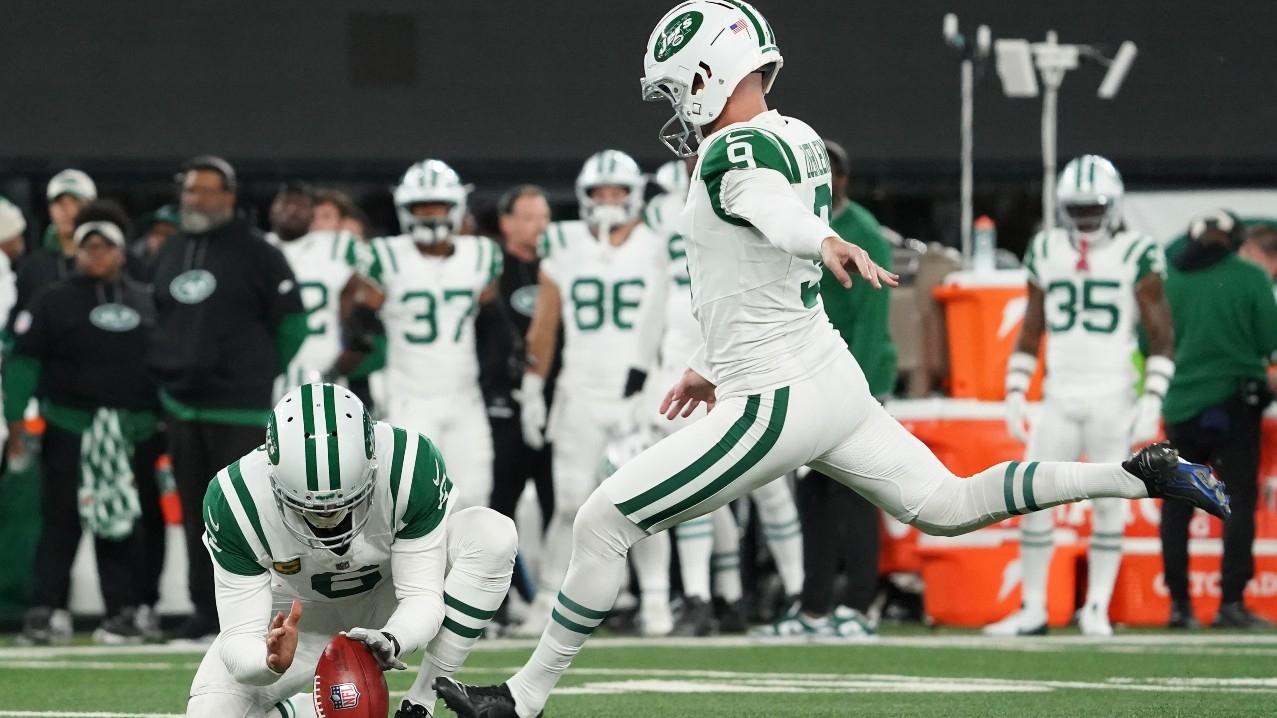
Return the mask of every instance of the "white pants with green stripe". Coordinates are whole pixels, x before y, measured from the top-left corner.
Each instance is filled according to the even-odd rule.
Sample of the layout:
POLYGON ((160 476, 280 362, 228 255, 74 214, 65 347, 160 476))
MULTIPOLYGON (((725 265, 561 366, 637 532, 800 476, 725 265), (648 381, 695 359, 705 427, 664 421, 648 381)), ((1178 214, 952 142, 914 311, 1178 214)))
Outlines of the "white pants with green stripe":
MULTIPOLYGON (((447 561, 442 598, 444 605, 442 626, 426 647, 424 661, 407 697, 431 708, 436 700, 431 686, 435 678, 450 675, 458 669, 500 605, 508 591, 517 544, 513 523, 488 508, 475 507, 451 513, 447 520, 447 561)), ((202 660, 192 685, 186 714, 190 718, 303 718, 316 715, 305 695, 297 695, 312 688, 315 669, 322 651, 336 633, 355 627, 382 628, 398 606, 392 575, 366 593, 334 601, 304 601, 293 665, 274 684, 260 687, 237 683, 220 659, 221 639, 216 639, 202 660)), ((293 596, 275 593, 273 611, 288 612, 293 596)), ((270 618, 269 614, 262 619, 263 633, 270 618)))
MULTIPOLYGON (((1047 397, 1032 428, 1025 461, 1074 461, 1084 457, 1094 462, 1119 462, 1130 453, 1129 433, 1134 407, 1133 398, 1128 395, 1089 397, 1047 397)), ((1098 498, 1092 501, 1092 530, 1089 555, 1087 602, 1106 614, 1119 568, 1125 517, 1122 500, 1113 498, 1098 498)), ((1024 516, 1020 521, 1024 608, 1044 614, 1046 610, 1047 580, 1053 548, 1054 521, 1051 512, 1036 512, 1024 516)))

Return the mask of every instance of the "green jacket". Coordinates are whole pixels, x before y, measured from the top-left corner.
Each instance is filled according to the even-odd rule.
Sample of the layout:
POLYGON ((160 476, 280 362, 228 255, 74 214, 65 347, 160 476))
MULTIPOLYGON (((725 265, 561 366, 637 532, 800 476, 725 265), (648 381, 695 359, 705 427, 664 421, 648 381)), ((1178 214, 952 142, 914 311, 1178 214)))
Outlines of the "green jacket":
POLYGON ((1243 382, 1249 379, 1264 380, 1267 366, 1277 352, 1277 306, 1271 282, 1261 269, 1234 254, 1229 254, 1206 266, 1186 266, 1177 260, 1186 245, 1178 241, 1168 250, 1169 262, 1165 291, 1171 310, 1175 336, 1176 371, 1164 402, 1163 415, 1167 423, 1180 423, 1191 419, 1206 409, 1237 395, 1243 382))
MULTIPOLYGON (((872 394, 879 397, 889 395, 894 389, 897 377, 897 352, 889 332, 890 293, 888 289, 877 290, 853 273, 853 283, 851 289, 844 289, 826 267, 819 291, 826 313, 847 344, 852 354, 864 371, 872 394)), ((869 211, 854 202, 849 202, 832 218, 831 226, 843 239, 862 247, 877 264, 889 270, 892 266, 892 248, 884 236, 878 223, 869 211)))

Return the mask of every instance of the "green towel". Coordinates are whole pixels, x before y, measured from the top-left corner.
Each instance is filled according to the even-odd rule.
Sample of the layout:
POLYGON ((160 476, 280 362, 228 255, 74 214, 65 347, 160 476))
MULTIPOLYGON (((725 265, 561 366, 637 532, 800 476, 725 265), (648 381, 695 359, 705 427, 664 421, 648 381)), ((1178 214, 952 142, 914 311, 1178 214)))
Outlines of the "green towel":
POLYGON ((82 434, 80 467, 79 510, 83 526, 98 537, 115 540, 124 539, 131 534, 136 520, 141 514, 140 503, 131 464, 133 444, 125 439, 118 411, 99 407, 91 424, 82 434))

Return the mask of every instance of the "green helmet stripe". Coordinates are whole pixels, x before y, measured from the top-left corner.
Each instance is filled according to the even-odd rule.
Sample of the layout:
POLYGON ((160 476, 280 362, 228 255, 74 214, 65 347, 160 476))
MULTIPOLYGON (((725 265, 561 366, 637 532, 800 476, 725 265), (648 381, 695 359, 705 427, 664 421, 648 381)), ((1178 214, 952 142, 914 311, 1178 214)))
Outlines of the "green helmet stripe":
POLYGON ((1078 160, 1075 177, 1075 187, 1078 191, 1082 191, 1082 180, 1083 170, 1086 160, 1085 156, 1078 160))
POLYGON ((301 387, 301 412, 303 425, 307 482, 308 491, 319 491, 316 450, 312 388, 308 383, 301 387))
POLYGON ((1088 156, 1090 161, 1088 180, 1092 190, 1094 192, 1095 183, 1096 165, 1098 165, 1094 156, 1088 156))
POLYGON ((738 0, 727 0, 727 2, 736 7, 747 17, 755 29, 755 33, 758 39, 759 46, 763 47, 768 44, 768 38, 763 26, 759 19, 748 5, 738 0))
POLYGON ((335 392, 333 384, 323 384, 323 397, 327 446, 329 491, 341 488, 339 445, 337 434, 337 425, 335 401, 335 392))

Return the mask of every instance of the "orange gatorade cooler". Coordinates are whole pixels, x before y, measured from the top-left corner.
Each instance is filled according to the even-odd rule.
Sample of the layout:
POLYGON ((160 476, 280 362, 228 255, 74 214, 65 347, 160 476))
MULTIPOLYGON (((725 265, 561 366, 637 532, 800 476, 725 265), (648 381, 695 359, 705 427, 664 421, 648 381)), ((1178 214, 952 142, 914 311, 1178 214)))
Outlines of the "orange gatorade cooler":
MULTIPOLYGON (((1003 399, 1004 383, 1007 360, 1013 351, 1027 307, 1026 274, 1024 270, 996 270, 987 272, 961 271, 950 274, 945 283, 934 290, 935 297, 944 305, 950 362, 950 396, 995 401, 1003 399)), ((1039 398, 1043 363, 1039 362, 1028 396, 1031 400, 1039 398)))

